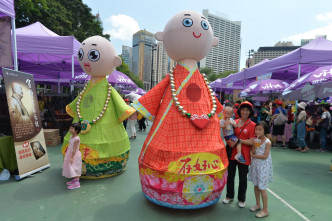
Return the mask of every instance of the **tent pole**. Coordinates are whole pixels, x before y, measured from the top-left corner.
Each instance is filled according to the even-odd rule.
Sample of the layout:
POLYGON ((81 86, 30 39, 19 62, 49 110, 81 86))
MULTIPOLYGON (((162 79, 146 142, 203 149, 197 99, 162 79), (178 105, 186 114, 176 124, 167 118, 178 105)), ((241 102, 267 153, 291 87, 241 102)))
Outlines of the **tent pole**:
POLYGON ((300 78, 301 68, 301 64, 299 64, 298 71, 298 78, 300 78))
POLYGON ((17 55, 17 48, 16 33, 16 29, 15 18, 11 18, 12 33, 13 33, 12 37, 14 53, 14 70, 18 71, 17 55))
MULTIPOLYGON (((72 79, 74 79, 74 55, 72 55, 72 79)), ((71 94, 73 94, 74 88, 74 87, 71 83, 71 94)))

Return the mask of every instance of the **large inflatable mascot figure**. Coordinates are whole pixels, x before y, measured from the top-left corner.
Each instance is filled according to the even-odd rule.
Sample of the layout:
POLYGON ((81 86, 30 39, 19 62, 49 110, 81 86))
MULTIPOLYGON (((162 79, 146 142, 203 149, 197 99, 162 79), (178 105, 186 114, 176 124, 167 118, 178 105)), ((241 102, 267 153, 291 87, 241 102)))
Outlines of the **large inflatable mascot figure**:
MULTIPOLYGON (((77 57, 82 68, 91 78, 77 98, 70 104, 66 108, 67 113, 74 118, 73 122, 80 122, 82 130, 79 136, 81 141, 80 148, 82 155, 82 178, 89 179, 93 179, 109 177, 116 175, 124 171, 129 156, 130 144, 127 134, 123 126, 122 121, 126 119, 137 110, 128 106, 114 88, 107 81, 106 76, 112 73, 116 67, 121 65, 121 58, 117 56, 113 47, 109 41, 99 36, 93 36, 83 41, 77 57)), ((65 137, 61 153, 65 154, 70 138, 69 132, 65 137)))
POLYGON ((152 202, 162 206, 179 209, 195 209, 209 206, 217 202, 226 183, 228 162, 225 147, 220 135, 220 126, 219 122, 222 117, 223 107, 215 97, 204 74, 200 74, 197 63, 207 55, 212 46, 217 46, 218 40, 213 34, 210 24, 204 16, 194 11, 184 11, 175 15, 167 24, 163 32, 156 33, 156 39, 163 42, 165 49, 170 58, 177 62, 175 69, 150 91, 133 104, 133 107, 154 123, 144 143, 139 159, 139 171, 143 193, 152 202))

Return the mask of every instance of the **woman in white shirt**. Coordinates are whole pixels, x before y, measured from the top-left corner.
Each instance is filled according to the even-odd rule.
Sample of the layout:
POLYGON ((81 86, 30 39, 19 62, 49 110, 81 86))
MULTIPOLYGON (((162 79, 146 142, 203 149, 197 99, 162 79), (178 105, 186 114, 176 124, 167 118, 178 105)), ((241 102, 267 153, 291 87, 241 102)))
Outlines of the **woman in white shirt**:
POLYGON ((323 113, 321 117, 321 118, 317 123, 320 127, 320 137, 321 145, 320 152, 326 152, 326 140, 327 132, 330 126, 331 116, 330 111, 329 113, 329 108, 330 108, 329 104, 326 104, 322 105, 322 107, 323 113))
POLYGON ((297 141, 299 148, 295 149, 298 151, 300 151, 303 153, 310 151, 306 144, 305 140, 306 134, 306 127, 305 123, 306 121, 307 115, 305 111, 307 104, 303 102, 302 102, 298 104, 298 111, 299 115, 298 115, 296 123, 297 125, 297 141))

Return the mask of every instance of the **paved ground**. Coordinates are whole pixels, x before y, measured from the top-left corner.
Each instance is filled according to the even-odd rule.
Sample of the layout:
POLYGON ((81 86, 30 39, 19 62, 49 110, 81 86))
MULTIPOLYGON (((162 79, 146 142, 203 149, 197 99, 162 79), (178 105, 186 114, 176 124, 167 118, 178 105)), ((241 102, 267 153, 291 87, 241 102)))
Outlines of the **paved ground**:
MULTIPOLYGON (((32 220, 36 221, 43 220, 83 220, 145 220, 156 220, 160 221, 167 220, 188 220, 193 221, 200 220, 257 220, 248 208, 255 203, 252 184, 248 182, 247 205, 243 210, 237 207, 236 201, 229 205, 223 205, 221 201, 212 207, 193 211, 186 211, 166 209, 152 204, 145 199, 141 192, 138 173, 137 159, 147 132, 139 132, 136 140, 132 141, 132 146, 130 158, 126 172, 120 176, 99 180, 83 180, 81 189, 70 191, 66 189, 65 180, 61 175, 62 159, 60 152, 60 146, 48 148, 51 164, 51 168, 18 182, 12 179, 6 182, 0 183, 0 221, 15 220, 32 220)), ((288 207, 287 203, 310 220, 324 221, 331 220, 332 190, 332 174, 327 173, 332 156, 331 152, 327 153, 318 153, 314 151, 304 154, 290 150, 274 149, 272 155, 274 168, 275 182, 268 187, 284 200, 286 204, 269 192, 270 216, 264 220, 288 221, 306 220, 288 207)), ((226 195, 224 190, 222 198, 226 195)))

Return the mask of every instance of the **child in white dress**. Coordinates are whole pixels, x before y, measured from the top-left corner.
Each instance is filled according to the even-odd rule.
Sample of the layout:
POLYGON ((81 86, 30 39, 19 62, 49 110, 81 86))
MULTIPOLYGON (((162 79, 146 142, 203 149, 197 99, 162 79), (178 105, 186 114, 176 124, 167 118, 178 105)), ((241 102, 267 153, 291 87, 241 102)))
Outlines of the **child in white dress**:
POLYGON ((253 182, 254 186, 255 195, 256 201, 256 205, 250 208, 250 211, 254 212, 260 210, 261 208, 260 200, 260 196, 262 196, 263 208, 260 212, 256 214, 256 217, 261 218, 265 217, 269 215, 268 206, 268 201, 266 189, 269 182, 273 182, 273 174, 271 152, 271 142, 266 136, 266 132, 268 131, 267 127, 268 127, 266 123, 261 121, 262 122, 257 123, 255 129, 255 133, 257 137, 255 144, 252 148, 251 155, 252 159, 250 167, 248 176, 248 180, 253 182))

